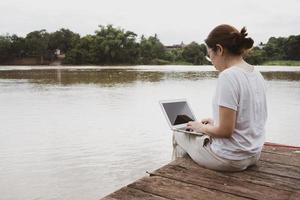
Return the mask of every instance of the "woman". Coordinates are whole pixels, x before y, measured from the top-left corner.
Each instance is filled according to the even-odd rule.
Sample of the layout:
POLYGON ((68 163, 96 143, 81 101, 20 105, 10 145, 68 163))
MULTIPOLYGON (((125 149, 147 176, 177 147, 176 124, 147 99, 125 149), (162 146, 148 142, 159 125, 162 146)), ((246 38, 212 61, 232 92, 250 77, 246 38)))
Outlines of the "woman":
POLYGON ((207 135, 202 137, 176 132, 174 134, 174 152, 173 156, 177 157, 183 154, 188 153, 193 160, 200 165, 212 169, 222 171, 241 171, 254 164, 258 161, 265 139, 265 125, 267 117, 267 109, 264 80, 262 76, 254 67, 243 60, 244 54, 252 48, 254 41, 250 38, 246 37, 247 35, 245 27, 240 31, 229 25, 220 25, 212 30, 205 41, 207 48, 208 55, 212 63, 219 72, 218 80, 215 94, 213 100, 213 119, 204 119, 200 121, 189 122, 186 128, 197 132, 201 132, 207 135), (210 138, 210 142, 206 143, 207 136, 210 138))

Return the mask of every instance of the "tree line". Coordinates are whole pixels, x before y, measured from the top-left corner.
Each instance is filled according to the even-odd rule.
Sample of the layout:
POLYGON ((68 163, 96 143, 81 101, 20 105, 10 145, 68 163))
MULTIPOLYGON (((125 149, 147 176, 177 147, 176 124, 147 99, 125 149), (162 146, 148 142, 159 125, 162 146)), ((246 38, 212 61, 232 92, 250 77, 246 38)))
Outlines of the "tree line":
MULTIPOLYGON (((41 30, 30 32, 24 37, 20 37, 16 35, 0 35, 0 64, 9 63, 10 60, 32 57, 38 57, 42 60, 54 61, 57 57, 57 49, 64 54, 63 64, 78 65, 112 65, 159 64, 183 64, 202 65, 209 64, 205 57, 207 52, 204 44, 200 44, 193 42, 187 45, 164 46, 156 34, 152 36, 146 37, 143 34, 140 38, 136 33, 119 28, 117 28, 111 25, 101 26, 92 34, 81 37, 79 34, 63 28, 57 31, 50 33, 45 30, 41 30)), ((253 48, 246 56, 246 60, 252 64, 260 65, 267 61, 278 60, 300 60, 300 35, 293 35, 288 37, 272 37, 265 43, 261 43, 253 48)))

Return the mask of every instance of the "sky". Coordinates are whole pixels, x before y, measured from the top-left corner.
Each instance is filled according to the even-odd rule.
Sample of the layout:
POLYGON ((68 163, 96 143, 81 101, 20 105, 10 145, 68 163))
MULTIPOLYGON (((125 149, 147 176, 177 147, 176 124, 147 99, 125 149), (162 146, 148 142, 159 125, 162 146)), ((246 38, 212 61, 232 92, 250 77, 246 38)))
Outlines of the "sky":
POLYGON ((246 26, 249 36, 253 38, 256 44, 262 42, 266 43, 271 36, 279 37, 280 36, 285 37, 300 34, 300 0, 218 0, 105 0, 86 0, 80 1, 68 0, 0 0, 0 34, 16 34, 19 36, 24 36, 31 31, 45 29, 49 32, 55 31, 61 28, 67 28, 83 36, 89 34, 94 34, 94 31, 98 29, 98 25, 103 25, 112 24, 117 27, 137 33, 139 37, 143 34, 146 36, 157 34, 159 39, 166 45, 177 44, 184 42, 185 44, 195 41, 201 44, 212 29, 216 26, 222 24, 229 24, 234 26, 239 30, 244 26, 246 26))

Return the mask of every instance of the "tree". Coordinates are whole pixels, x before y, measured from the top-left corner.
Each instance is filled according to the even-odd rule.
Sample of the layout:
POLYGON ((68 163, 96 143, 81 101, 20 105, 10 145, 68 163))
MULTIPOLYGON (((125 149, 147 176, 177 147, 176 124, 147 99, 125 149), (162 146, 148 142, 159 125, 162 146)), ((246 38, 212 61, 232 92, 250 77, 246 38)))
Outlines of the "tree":
POLYGON ((64 60, 64 63, 67 64, 73 64, 77 65, 84 64, 94 64, 96 63, 92 61, 95 60, 92 58, 93 54, 91 54, 91 51, 94 45, 95 41, 95 36, 89 35, 86 36, 81 38, 80 38, 78 42, 74 48, 66 52, 66 56, 64 60))
MULTIPOLYGON (((137 42, 137 34, 131 31, 127 31, 123 29, 114 27, 112 24, 105 26, 99 26, 99 29, 95 31, 95 34, 89 35, 82 37, 68 29, 63 28, 50 34, 44 29, 28 33, 25 38, 14 35, 4 35, 0 36, 0 63, 7 63, 17 58, 24 58, 32 56, 39 56, 42 64, 44 59, 50 60, 54 58, 56 49, 60 49, 66 56, 63 63, 68 64, 107 64, 111 65, 120 64, 168 64, 171 62, 186 62, 197 65, 206 64, 210 64, 205 58, 206 53, 206 45, 193 42, 184 47, 180 46, 173 46, 167 49, 160 41, 156 34, 147 38, 142 35, 140 42, 137 42)), ((245 59, 252 64, 261 64, 266 61, 290 59, 291 60, 300 60, 300 35, 292 35, 287 38, 281 37, 271 37, 266 44, 261 43, 250 51, 245 59)))
POLYGON ((26 41, 26 49, 28 53, 28 55, 33 56, 39 56, 42 64, 45 56, 47 58, 52 56, 50 52, 48 51, 49 33, 47 33, 45 29, 42 30, 38 31, 34 31, 27 34, 25 39, 26 41))
POLYGON ((63 28, 59 30, 54 32, 49 35, 49 50, 54 52, 57 49, 61 50, 61 52, 65 53, 75 47, 75 45, 79 42, 80 36, 79 34, 73 32, 68 29, 65 29, 63 28))
POLYGON ((7 35, 3 36, 0 36, 0 63, 3 63, 9 60, 11 57, 12 42, 10 37, 7 35))
POLYGON ((14 34, 15 35, 9 36, 11 35, 0 36, 0 63, 3 63, 8 62, 16 58, 21 58, 26 56, 26 52, 25 39, 14 34))
POLYGON ((265 61, 266 61, 265 51, 262 49, 258 47, 254 47, 245 57, 245 60, 249 63, 253 65, 257 65, 261 64, 265 61))
POLYGON ((166 51, 164 46, 157 37, 156 33, 155 36, 150 36, 149 38, 145 38, 144 36, 141 37, 140 48, 140 57, 142 64, 147 64, 151 63, 154 59, 164 59, 166 51))
POLYGON ((284 49, 286 56, 287 59, 296 60, 300 60, 300 35, 296 35, 298 36, 292 36, 288 37, 287 42, 286 40, 286 44, 284 48, 284 49))
POLYGON ((18 37, 18 36, 14 34, 15 35, 10 36, 10 39, 12 43, 11 46, 11 55, 15 58, 21 58, 26 57, 26 46, 25 39, 22 37, 18 37))
POLYGON ((268 41, 264 46, 263 49, 265 52, 265 56, 266 56, 268 60, 281 60, 286 58, 285 52, 284 51, 284 47, 286 44, 286 38, 280 37, 279 38, 271 37, 268 41))
POLYGON ((193 42, 188 45, 184 47, 182 54, 183 57, 186 62, 189 62, 195 65, 200 65, 207 64, 205 57, 206 53, 206 49, 205 45, 199 45, 198 43, 194 42, 193 42))
POLYGON ((136 34, 130 31, 126 31, 122 29, 113 27, 111 24, 106 26, 99 26, 100 30, 95 31, 95 42, 93 45, 91 50, 92 56, 95 60, 93 61, 98 64, 119 64, 123 63, 134 64, 138 59, 139 54, 138 49, 138 44, 136 41, 136 34))

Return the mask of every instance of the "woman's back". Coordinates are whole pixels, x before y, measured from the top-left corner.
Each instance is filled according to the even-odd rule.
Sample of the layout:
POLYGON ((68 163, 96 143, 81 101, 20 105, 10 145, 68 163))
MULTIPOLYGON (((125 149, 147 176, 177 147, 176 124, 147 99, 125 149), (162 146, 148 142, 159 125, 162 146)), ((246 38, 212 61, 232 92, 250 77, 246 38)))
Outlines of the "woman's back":
MULTIPOLYGON (((267 109, 265 92, 266 88, 262 75, 243 59, 245 54, 250 51, 254 43, 253 39, 249 37, 245 27, 239 31, 231 25, 221 24, 213 29, 209 34, 205 42, 207 49, 207 58, 220 73, 218 80, 216 92, 213 101, 213 119, 209 118, 205 118, 200 121, 192 121, 188 122, 186 128, 196 132, 201 132, 207 136, 199 137, 174 132, 174 141, 186 152, 190 155, 192 159, 200 165, 214 170, 231 171, 241 171, 254 164, 258 161, 263 144, 265 140, 265 125, 267 117, 267 109), (210 143, 204 141, 207 137, 211 138, 210 143)), ((177 151, 177 146, 174 145, 175 156, 177 151)))
POLYGON ((260 152, 265 140, 265 124, 267 117, 267 108, 265 91, 266 89, 264 80, 260 72, 255 70, 251 72, 236 66, 233 66, 220 73, 213 103, 213 113, 216 124, 219 124, 219 106, 223 106, 232 109, 236 111, 236 122, 233 134, 230 138, 214 138, 211 147, 212 151, 221 157, 232 160, 240 160, 248 158, 260 152))

